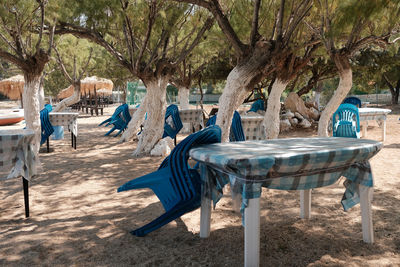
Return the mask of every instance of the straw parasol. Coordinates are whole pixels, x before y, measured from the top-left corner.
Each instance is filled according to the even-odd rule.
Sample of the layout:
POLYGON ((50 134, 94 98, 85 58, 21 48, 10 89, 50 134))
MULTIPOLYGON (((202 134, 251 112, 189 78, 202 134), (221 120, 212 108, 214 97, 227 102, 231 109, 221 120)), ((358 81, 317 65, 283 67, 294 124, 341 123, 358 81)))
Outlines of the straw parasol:
MULTIPOLYGON (((81 94, 93 94, 96 87, 96 93, 108 94, 108 95, 112 94, 113 84, 114 83, 110 80, 93 76, 92 77, 88 77, 82 80, 81 81, 81 94)), ((72 96, 74 88, 72 84, 68 88, 64 89, 57 95, 58 99, 63 99, 72 96)))
POLYGON ((17 75, 0 81, 0 92, 12 100, 16 100, 21 99, 21 95, 23 94, 24 88, 24 76, 22 75, 17 75))

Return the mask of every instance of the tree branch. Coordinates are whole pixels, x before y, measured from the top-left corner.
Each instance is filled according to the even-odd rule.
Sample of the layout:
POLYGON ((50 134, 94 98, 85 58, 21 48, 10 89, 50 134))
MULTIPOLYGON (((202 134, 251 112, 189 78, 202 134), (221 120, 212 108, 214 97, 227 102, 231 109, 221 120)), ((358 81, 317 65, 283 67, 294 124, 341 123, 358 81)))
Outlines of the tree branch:
POLYGON ((71 77, 67 71, 64 64, 62 59, 55 45, 53 45, 53 48, 56 54, 57 58, 57 62, 58 62, 61 69, 66 79, 72 84, 74 81, 73 77, 72 79, 71 77))
POLYGON ((118 60, 118 62, 129 70, 132 74, 136 75, 136 71, 132 67, 128 60, 126 60, 122 54, 118 51, 109 43, 108 43, 100 33, 94 30, 87 29, 83 27, 62 22, 61 21, 55 31, 55 34, 72 34, 77 37, 85 38, 92 41, 97 44, 101 45, 103 47, 118 60))
POLYGON ((153 0, 149 6, 148 25, 145 38, 142 45, 141 49, 140 49, 138 57, 136 62, 135 67, 137 73, 140 72, 140 63, 142 59, 144 52, 148 44, 153 26, 154 22, 155 22, 155 18, 157 11, 157 4, 155 0, 153 0))
POLYGON ((245 54, 247 50, 247 46, 241 42, 239 38, 234 30, 231 25, 229 21, 223 12, 218 0, 212 0, 208 1, 202 0, 174 0, 177 2, 183 2, 188 3, 195 4, 202 7, 207 9, 213 14, 219 25, 221 29, 234 49, 237 56, 241 57, 245 54))
POLYGON ((205 32, 209 30, 213 24, 214 23, 214 19, 210 17, 209 17, 201 29, 197 34, 196 38, 193 41, 189 48, 184 50, 174 64, 178 64, 183 60, 185 59, 188 54, 190 54, 190 53, 200 41, 205 32))
POLYGON ((78 80, 81 80, 83 75, 84 75, 89 64, 92 57, 93 49, 91 46, 89 56, 85 65, 83 66, 82 71, 79 75, 78 80))
POLYGON ((40 7, 41 11, 41 21, 39 31, 39 36, 36 45, 36 54, 39 51, 42 38, 44 25, 45 13, 45 11, 44 2, 40 0, 36 0, 40 7))
POLYGON ((261 1, 260 0, 256 0, 254 7, 253 15, 252 26, 250 37, 250 46, 253 47, 254 47, 256 42, 258 38, 258 29, 259 11, 261 3, 261 1))

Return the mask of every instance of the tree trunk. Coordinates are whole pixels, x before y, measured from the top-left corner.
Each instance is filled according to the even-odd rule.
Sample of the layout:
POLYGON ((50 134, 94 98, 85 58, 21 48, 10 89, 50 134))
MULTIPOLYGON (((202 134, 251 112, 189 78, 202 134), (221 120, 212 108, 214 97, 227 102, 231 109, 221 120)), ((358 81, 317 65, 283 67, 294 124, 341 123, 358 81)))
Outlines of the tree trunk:
POLYGON ((267 108, 263 122, 263 125, 266 132, 267 139, 274 139, 278 137, 280 129, 280 108, 281 110, 280 98, 282 94, 289 82, 290 81, 283 81, 277 78, 273 84, 272 89, 269 95, 267 104, 267 108))
POLYGON ((189 93, 190 89, 186 87, 181 87, 179 88, 178 89, 178 99, 180 107, 180 109, 189 109, 189 93))
POLYGON ((318 136, 323 137, 328 137, 329 133, 328 132, 328 125, 331 118, 333 114, 337 109, 349 92, 352 86, 352 71, 349 65, 347 68, 339 68, 339 77, 340 79, 338 87, 331 99, 329 101, 325 108, 322 112, 319 120, 318 127, 318 136))
POLYGON ((45 103, 45 99, 44 92, 43 84, 41 81, 39 89, 39 108, 40 110, 44 108, 45 103))
POLYGON ((31 129, 35 132, 34 147, 34 151, 36 155, 39 152, 41 136, 40 106, 39 101, 40 79, 41 75, 36 75, 29 73, 24 73, 24 78, 25 80, 23 96, 24 115, 27 129, 31 129))
POLYGON ((256 61, 253 55, 252 59, 254 60, 249 60, 244 64, 236 66, 229 74, 227 78, 227 81, 222 94, 219 100, 219 107, 217 119, 215 124, 219 125, 222 131, 221 141, 226 143, 229 139, 229 134, 234 111, 242 104, 249 92, 247 89, 251 84, 255 83, 254 79, 259 78, 260 71, 265 64, 265 62, 261 61, 256 61))
POLYGON ((319 111, 320 105, 320 99, 321 93, 317 91, 315 91, 315 96, 314 101, 316 104, 318 108, 319 111))
POLYGON ((57 112, 61 112, 62 111, 67 107, 79 102, 80 100, 80 82, 76 84, 74 84, 74 90, 72 96, 66 98, 57 104, 53 111, 57 112))
POLYGON ((136 139, 137 135, 136 134, 138 133, 140 125, 143 123, 145 116, 147 104, 149 98, 148 95, 148 91, 147 91, 141 102, 140 106, 138 108, 132 116, 127 128, 123 133, 121 137, 119 142, 124 142, 136 139))
POLYGON ((159 140, 161 139, 164 131, 164 123, 166 107, 166 88, 170 77, 163 76, 148 81, 144 81, 147 89, 147 96, 148 100, 145 104, 145 109, 147 112, 147 119, 145 122, 143 131, 139 137, 139 141, 136 149, 133 154, 135 156, 149 155, 151 151, 159 140))
POLYGON ((400 91, 400 88, 396 88, 396 89, 392 94, 392 105, 396 105, 398 104, 398 100, 400 91))

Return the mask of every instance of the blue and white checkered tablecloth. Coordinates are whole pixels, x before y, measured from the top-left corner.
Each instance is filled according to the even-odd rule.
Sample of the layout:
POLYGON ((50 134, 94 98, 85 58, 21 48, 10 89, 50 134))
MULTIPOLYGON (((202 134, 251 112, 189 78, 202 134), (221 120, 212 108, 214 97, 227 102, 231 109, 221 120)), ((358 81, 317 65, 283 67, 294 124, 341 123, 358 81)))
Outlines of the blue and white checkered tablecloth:
POLYGON ((75 112, 50 112, 49 115, 49 119, 52 126, 64 126, 68 128, 75 136, 78 136, 78 126, 77 119, 79 115, 79 113, 75 112))
POLYGON ((16 129, 14 130, 0 130, 0 180, 15 178, 22 176, 26 179, 29 180, 38 173, 38 169, 40 169, 40 163, 38 158, 35 154, 33 149, 34 133, 32 130, 26 129, 16 129))
POLYGON ((260 197, 262 187, 284 190, 303 190, 326 186, 333 184, 343 175, 347 178, 345 183, 346 191, 342 200, 343 208, 347 210, 359 202, 358 185, 373 186, 373 179, 371 169, 368 160, 382 148, 382 143, 376 141, 363 139, 328 137, 330 138, 297 138, 256 141, 234 142, 201 146, 190 150, 190 155, 194 160, 199 161, 203 175, 205 190, 203 190, 205 197, 212 198, 215 205, 222 195, 222 187, 230 182, 233 193, 243 196, 243 204, 246 205, 247 199, 260 197))

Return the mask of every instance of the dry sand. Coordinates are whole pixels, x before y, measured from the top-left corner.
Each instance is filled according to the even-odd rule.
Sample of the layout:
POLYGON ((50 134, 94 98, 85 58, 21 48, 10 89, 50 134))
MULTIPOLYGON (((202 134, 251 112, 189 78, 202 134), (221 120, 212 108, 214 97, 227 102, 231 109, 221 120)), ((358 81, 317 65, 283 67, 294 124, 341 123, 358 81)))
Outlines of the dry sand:
MULTIPOLYGON (((40 153, 44 171, 41 175, 32 180, 30 187, 31 218, 25 219, 21 179, 0 181, 0 265, 11 266, 61 265, 90 266, 243 266, 243 231, 240 214, 232 211, 230 196, 224 197, 212 213, 211 234, 207 239, 199 239, 199 210, 187 214, 145 237, 134 237, 128 232, 145 224, 163 213, 163 208, 152 191, 146 189, 117 193, 116 188, 129 180, 155 170, 162 161, 160 157, 133 158, 131 154, 137 142, 118 144, 118 138, 103 137, 107 129, 96 125, 112 113, 114 108, 108 108, 104 116, 93 117, 83 114, 79 119, 79 132, 76 151, 71 148, 69 135, 63 140, 51 141, 51 153, 40 153)), ((314 190, 312 196, 312 219, 306 220, 299 219, 299 192, 264 190, 261 201, 261 239, 260 258, 261 266, 400 266, 400 120, 400 107, 388 107, 393 110, 387 120, 387 139, 381 152, 371 160, 375 181, 373 207, 373 216, 375 244, 362 243, 361 221, 359 204, 347 212, 343 211, 340 202, 344 189, 341 181, 329 187, 314 190)), ((317 135, 315 129, 297 131, 281 135, 285 137, 317 135)), ((368 131, 370 139, 380 140, 380 130, 375 123, 371 123, 368 131)))

